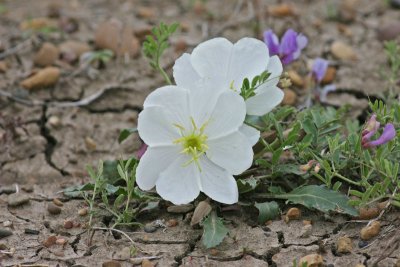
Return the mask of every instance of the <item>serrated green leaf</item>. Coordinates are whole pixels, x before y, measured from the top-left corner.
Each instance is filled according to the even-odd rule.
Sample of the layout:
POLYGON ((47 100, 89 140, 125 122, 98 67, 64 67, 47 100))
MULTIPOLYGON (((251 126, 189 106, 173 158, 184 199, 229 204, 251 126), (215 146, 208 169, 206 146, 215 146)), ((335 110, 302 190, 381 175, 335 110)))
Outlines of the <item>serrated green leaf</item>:
POLYGON ((274 219, 279 215, 280 211, 277 202, 273 201, 270 202, 258 203, 257 202, 253 205, 259 210, 258 223, 260 224, 264 224, 266 221, 274 219))
POLYGON ((210 248, 218 246, 223 240, 228 233, 228 229, 224 226, 222 219, 217 216, 215 212, 213 212, 202 222, 203 230, 203 235, 202 240, 203 244, 206 248, 210 248))
POLYGON ((132 134, 136 132, 137 132, 137 128, 126 128, 128 129, 123 129, 120 133, 118 138, 118 142, 121 143, 125 140, 132 134))
POLYGON ((322 186, 312 185, 300 187, 295 189, 289 193, 285 194, 279 196, 279 198, 285 198, 290 202, 296 204, 300 204, 308 208, 313 208, 321 211, 326 213, 330 211, 334 211, 340 213, 345 213, 353 216, 357 216, 358 214, 357 210, 352 207, 348 204, 349 198, 342 193, 330 190, 322 186))

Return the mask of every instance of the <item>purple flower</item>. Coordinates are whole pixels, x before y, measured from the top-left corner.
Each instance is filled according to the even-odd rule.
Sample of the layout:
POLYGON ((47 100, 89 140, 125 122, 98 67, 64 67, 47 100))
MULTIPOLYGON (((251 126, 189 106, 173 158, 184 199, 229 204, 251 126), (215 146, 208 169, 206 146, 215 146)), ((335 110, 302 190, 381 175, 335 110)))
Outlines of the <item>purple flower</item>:
POLYGON ((324 77, 326 73, 329 63, 327 60, 320 58, 316 58, 312 66, 312 75, 318 83, 320 83, 324 77))
POLYGON ((379 123, 376 119, 376 114, 373 114, 368 121, 362 133, 362 142, 363 144, 369 142, 373 135, 377 132, 380 127, 380 121, 379 123))
POLYGON ((264 41, 267 45, 269 49, 270 56, 277 55, 279 56, 283 64, 286 65, 299 58, 302 49, 304 49, 308 42, 308 38, 303 35, 296 32, 292 29, 288 29, 285 33, 281 39, 281 43, 275 33, 271 30, 265 31, 264 34, 264 41))
POLYGON ((137 158, 140 159, 146 151, 148 147, 146 144, 142 144, 142 145, 136 153, 137 158))
POLYGON ((380 122, 376 120, 376 116, 374 113, 368 121, 365 128, 362 133, 362 139, 361 143, 364 148, 373 147, 379 146, 387 143, 396 137, 396 131, 394 125, 390 123, 386 124, 383 130, 383 132, 379 138, 373 141, 370 140, 372 137, 378 130, 380 126, 380 122))

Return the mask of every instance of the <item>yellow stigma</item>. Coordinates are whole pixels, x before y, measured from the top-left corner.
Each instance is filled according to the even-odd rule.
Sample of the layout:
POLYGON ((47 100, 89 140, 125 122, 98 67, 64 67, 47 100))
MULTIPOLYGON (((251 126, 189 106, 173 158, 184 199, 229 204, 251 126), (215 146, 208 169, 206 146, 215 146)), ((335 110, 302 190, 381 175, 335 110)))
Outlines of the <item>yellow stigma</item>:
POLYGON ((181 153, 187 154, 191 159, 183 165, 187 166, 193 162, 196 164, 200 171, 201 171, 199 160, 202 155, 209 149, 206 143, 208 137, 204 133, 204 129, 207 124, 207 122, 203 124, 200 128, 197 127, 195 122, 193 118, 190 118, 192 125, 191 130, 185 129, 182 125, 176 124, 173 125, 180 130, 181 137, 173 141, 173 143, 182 145, 182 149, 181 153))

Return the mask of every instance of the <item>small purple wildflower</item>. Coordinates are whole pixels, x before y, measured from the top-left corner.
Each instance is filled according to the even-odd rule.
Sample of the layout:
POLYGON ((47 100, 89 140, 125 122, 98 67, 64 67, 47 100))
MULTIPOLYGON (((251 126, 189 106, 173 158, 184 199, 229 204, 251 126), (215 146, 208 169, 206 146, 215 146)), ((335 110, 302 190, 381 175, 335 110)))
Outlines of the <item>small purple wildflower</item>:
POLYGON ((374 113, 368 121, 365 128, 362 133, 362 146, 365 148, 374 147, 385 144, 392 140, 396 137, 396 131, 394 125, 390 123, 386 124, 383 130, 383 132, 379 138, 373 141, 370 140, 375 133, 377 132, 380 127, 380 122, 376 120, 376 116, 374 113))
POLYGON ((320 83, 324 77, 328 68, 329 63, 327 60, 320 58, 316 58, 312 66, 312 70, 311 74, 314 79, 315 79, 317 83, 320 83))
POLYGON ((279 56, 281 60, 284 65, 288 65, 289 64, 300 57, 301 51, 308 43, 308 39, 303 35, 296 32, 292 29, 288 29, 285 33, 281 39, 281 43, 275 33, 271 30, 265 31, 264 34, 264 41, 267 45, 269 49, 270 56, 277 55, 279 56))

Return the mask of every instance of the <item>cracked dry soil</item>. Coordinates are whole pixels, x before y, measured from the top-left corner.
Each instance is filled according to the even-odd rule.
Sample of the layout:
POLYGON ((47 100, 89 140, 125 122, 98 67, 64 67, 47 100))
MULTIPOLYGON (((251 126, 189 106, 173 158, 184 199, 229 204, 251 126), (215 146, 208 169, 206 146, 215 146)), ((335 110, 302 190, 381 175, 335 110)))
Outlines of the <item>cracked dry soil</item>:
MULTIPOLYGON (((318 56, 330 59, 337 70, 334 82, 339 90, 328 98, 330 104, 336 106, 351 104, 356 117, 367 107, 367 95, 375 99, 384 81, 378 72, 386 62, 382 42, 375 37, 379 25, 398 20, 400 13, 378 1, 363 0, 357 7, 351 22, 341 23, 327 19, 328 3, 324 1, 292 1, 258 0, 250 1, 253 8, 252 18, 244 20, 249 15, 247 1, 209 1, 191 6, 190 1, 123 0, 111 1, 100 0, 66 1, 37 0, 34 5, 22 0, 4 0, 0 2, 8 11, 0 16, 0 46, 7 48, 14 47, 25 40, 19 25, 30 18, 46 17, 55 1, 63 16, 75 19, 80 27, 78 31, 64 35, 54 33, 37 39, 28 46, 2 58, 7 66, 6 71, 0 72, 0 89, 19 97, 54 103, 83 100, 107 87, 113 87, 91 103, 78 107, 58 107, 50 105, 25 105, 0 96, 0 113, 1 119, 16 122, 11 138, 0 147, 0 189, 17 184, 19 189, 30 198, 29 202, 16 207, 9 207, 9 193, 0 193, 0 223, 12 222, 12 235, 0 239, 0 250, 16 249, 12 257, 0 252, 0 266, 99 266, 113 259, 120 264, 111 266, 130 266, 143 263, 131 261, 125 250, 132 244, 123 236, 99 230, 94 233, 90 246, 88 233, 83 226, 88 219, 78 215, 78 210, 86 205, 82 200, 64 198, 59 192, 64 187, 86 181, 85 164, 95 164, 99 160, 113 159, 132 155, 141 145, 138 136, 132 136, 120 146, 117 141, 120 129, 134 127, 144 99, 151 91, 163 84, 163 80, 150 69, 141 53, 127 61, 122 58, 113 59, 92 78, 83 72, 78 75, 70 75, 72 66, 56 63, 63 71, 57 84, 49 88, 26 92, 19 85, 21 80, 34 69, 32 59, 44 40, 57 44, 65 40, 75 40, 89 44, 93 50, 94 32, 99 24, 111 17, 118 18, 131 27, 139 42, 150 27, 162 21, 167 23, 179 21, 183 29, 171 39, 172 45, 162 62, 170 74, 173 61, 182 53, 203 40, 219 35, 235 40, 245 36, 261 37, 263 29, 271 28, 280 33, 291 26, 308 36, 310 43, 299 61, 288 68, 305 75, 309 60, 318 56), (352 46, 358 56, 356 61, 345 61, 334 59, 329 50, 331 43, 337 39, 352 46), (293 16, 274 17, 268 13, 269 7, 283 2, 291 4, 296 9, 293 16), (59 215, 48 214, 47 207, 55 196, 64 202, 59 215), (65 244, 56 244, 46 247, 43 242, 53 235, 65 240, 65 244), (72 221, 74 227, 65 229, 65 221, 72 221)), ((344 216, 324 217, 320 214, 303 212, 302 218, 313 221, 312 232, 306 237, 299 237, 304 223, 300 220, 284 223, 281 219, 262 226, 255 224, 255 215, 237 212, 225 213, 231 233, 217 249, 206 250, 201 244, 201 229, 191 229, 188 222, 189 214, 171 214, 161 207, 156 217, 149 215, 139 219, 144 223, 159 219, 177 219, 178 226, 159 229, 155 233, 129 232, 137 252, 135 257, 154 257, 151 262, 160 266, 292 266, 292 261, 316 252, 323 256, 325 266, 371 266, 379 260, 378 266, 399 266, 400 250, 395 240, 400 221, 398 212, 393 211, 383 217, 381 234, 364 247, 360 246, 359 231, 366 223, 349 222, 344 216), (336 250, 337 239, 345 234, 352 239, 353 249, 350 254, 338 254, 336 250), (382 258, 390 250, 390 255, 382 258)), ((332 0, 328 4, 338 7, 344 1, 332 0)), ((297 87, 298 102, 302 99, 303 90, 297 87)), ((5 136, 4 120, 0 130, 0 136, 5 136)))

